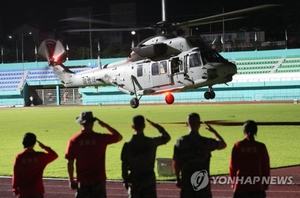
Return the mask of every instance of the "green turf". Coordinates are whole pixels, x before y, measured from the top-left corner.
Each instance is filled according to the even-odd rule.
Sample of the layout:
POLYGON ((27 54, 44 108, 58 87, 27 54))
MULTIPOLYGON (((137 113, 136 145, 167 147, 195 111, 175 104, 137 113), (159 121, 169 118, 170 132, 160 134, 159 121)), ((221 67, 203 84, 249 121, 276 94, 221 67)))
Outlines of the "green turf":
MULTIPOLYGON (((75 123, 75 118, 81 111, 88 110, 92 110, 95 116, 119 130, 123 137, 122 142, 108 146, 107 155, 106 167, 108 179, 121 179, 121 174, 120 153, 123 143, 132 136, 131 121, 132 117, 137 114, 141 114, 153 121, 158 123, 175 122, 185 121, 188 114, 192 112, 196 112, 200 114, 202 120, 219 120, 242 121, 249 119, 253 119, 256 121, 299 121, 300 116, 299 112, 300 106, 295 104, 263 104, 242 105, 230 104, 225 105, 211 104, 202 104, 196 105, 159 105, 155 106, 143 105, 136 109, 132 109, 129 105, 121 106, 89 106, 65 107, 2 108, 0 116, 1 128, 0 175, 11 175, 15 155, 19 152, 23 150, 21 142, 25 132, 34 132, 39 140, 48 146, 50 146, 58 153, 59 158, 49 165, 47 167, 44 173, 45 177, 67 177, 66 161, 64 158, 64 154, 69 138, 80 130, 79 124, 75 123)), ((300 126, 259 126, 257 140, 265 143, 269 151, 271 163, 271 167, 278 167, 295 165, 300 163, 297 153, 300 149, 299 139, 300 135, 300 126)), ((213 151, 211 161, 211 175, 228 173, 228 166, 232 145, 243 138, 242 126, 213 126, 223 137, 227 144, 227 148, 222 151, 213 151)), ((159 147, 157 153, 157 158, 172 158, 173 146, 176 139, 182 135, 186 134, 188 129, 185 125, 175 124, 162 124, 172 137, 171 141, 166 145, 159 147)), ((145 132, 149 136, 155 136, 160 134, 152 127, 147 124, 145 132)), ((199 130, 203 136, 212 137, 208 131, 203 128, 199 130)), ((95 131, 102 132, 106 132, 106 130, 95 124, 95 131)), ((157 180, 173 179, 157 176, 157 180)), ((35 150, 42 150, 36 146, 35 150)))

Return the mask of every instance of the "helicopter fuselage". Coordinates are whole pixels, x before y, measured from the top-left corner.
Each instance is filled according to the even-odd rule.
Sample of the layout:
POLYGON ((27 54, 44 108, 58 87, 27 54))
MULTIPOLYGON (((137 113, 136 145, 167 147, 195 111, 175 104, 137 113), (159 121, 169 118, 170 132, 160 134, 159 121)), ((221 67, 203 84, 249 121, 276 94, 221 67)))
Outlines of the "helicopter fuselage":
POLYGON ((212 86, 215 84, 220 84, 230 82, 237 71, 236 65, 226 60, 218 53, 211 49, 202 50, 198 47, 182 52, 176 56, 173 56, 167 59, 156 61, 145 59, 138 61, 131 62, 123 61, 110 64, 107 65, 101 69, 95 68, 77 73, 71 73, 67 72, 59 65, 53 66, 53 69, 56 74, 61 80, 65 87, 76 87, 103 86, 112 85, 117 87, 121 91, 128 94, 138 96, 159 94, 183 91, 184 90, 207 86, 211 89, 206 94, 205 98, 209 99, 214 97, 214 92, 211 96, 212 90, 212 86))

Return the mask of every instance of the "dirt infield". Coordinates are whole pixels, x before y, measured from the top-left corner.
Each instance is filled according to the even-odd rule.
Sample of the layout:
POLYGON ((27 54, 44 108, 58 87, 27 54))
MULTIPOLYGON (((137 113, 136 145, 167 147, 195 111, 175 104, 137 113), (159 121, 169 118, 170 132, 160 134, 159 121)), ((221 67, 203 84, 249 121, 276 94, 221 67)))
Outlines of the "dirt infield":
MULTIPOLYGON (((271 170, 271 175, 275 177, 292 177, 292 184, 284 184, 280 185, 276 184, 272 184, 267 192, 267 197, 276 198, 300 198, 300 166, 292 166, 294 167, 289 167, 274 169, 271 170)), ((45 198, 74 198, 75 192, 69 189, 68 185, 68 181, 64 179, 44 179, 44 183, 46 192, 45 194, 45 198)), ((157 182, 157 190, 158 198, 175 198, 179 197, 179 189, 175 187, 175 182, 157 182)), ((120 181, 107 181, 107 198, 127 198, 127 193, 120 181)), ((222 184, 212 184, 212 192, 214 198, 227 198, 232 197, 232 190, 229 184, 220 185, 222 184)), ((0 198, 15 198, 11 191, 11 177, 0 177, 0 198)))

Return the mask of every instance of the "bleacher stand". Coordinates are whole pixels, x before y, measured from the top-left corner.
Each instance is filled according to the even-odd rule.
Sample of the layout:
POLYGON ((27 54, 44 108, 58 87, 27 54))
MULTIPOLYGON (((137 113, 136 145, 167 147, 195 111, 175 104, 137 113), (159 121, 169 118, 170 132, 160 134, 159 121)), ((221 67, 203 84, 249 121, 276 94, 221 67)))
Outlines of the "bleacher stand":
MULTIPOLYGON (((233 52, 220 54, 237 65, 237 75, 235 75, 232 82, 227 85, 223 84, 214 85, 217 95, 216 100, 222 101, 259 100, 269 99, 272 100, 288 100, 296 98, 300 96, 299 90, 300 66, 300 49, 292 50, 278 50, 259 52, 260 51, 250 52, 233 52)), ((64 88, 61 82, 55 75, 51 68, 48 67, 46 62, 31 63, 37 67, 24 68, 24 64, 22 69, 9 69, 13 67, 9 63, 5 69, 0 70, 0 106, 7 106, 7 104, 13 104, 17 103, 24 106, 30 102, 29 97, 35 94, 35 98, 40 98, 41 104, 46 105, 45 100, 54 105, 68 104, 72 103, 77 104, 112 104, 127 103, 131 99, 130 95, 120 93, 116 87, 108 86, 99 88, 100 92, 95 92, 95 87, 68 89, 64 88), (60 92, 67 94, 67 100, 59 101, 63 96, 60 92)), ((202 87, 195 90, 189 90, 184 92, 174 93, 177 102, 182 102, 189 100, 190 102, 205 101, 202 94, 208 87, 202 87)), ((76 73, 96 67, 95 64, 89 64, 85 67, 79 66, 76 68, 71 67, 74 62, 68 62, 66 66, 76 73)), ((149 103, 164 102, 159 96, 144 96, 141 102, 149 103)), ((108 61, 113 62, 117 60, 112 59, 108 61)), ((82 60, 78 62, 82 63, 82 60)), ((97 60, 92 61, 97 62, 97 60)))

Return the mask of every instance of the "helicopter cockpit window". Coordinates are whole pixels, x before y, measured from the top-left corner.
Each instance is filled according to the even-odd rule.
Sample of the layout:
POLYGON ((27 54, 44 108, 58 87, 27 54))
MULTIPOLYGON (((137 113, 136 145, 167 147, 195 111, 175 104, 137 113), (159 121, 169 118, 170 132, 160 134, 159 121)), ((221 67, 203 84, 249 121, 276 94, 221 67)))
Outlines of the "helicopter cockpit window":
POLYGON ((137 70, 137 77, 139 77, 143 76, 143 65, 138 65, 137 70))
POLYGON ((201 51, 201 56, 204 63, 205 65, 208 62, 226 62, 226 60, 219 54, 215 51, 201 51))
POLYGON ((196 67, 201 66, 201 62, 199 56, 199 54, 195 54, 197 53, 193 54, 190 54, 189 59, 190 67, 196 67))

